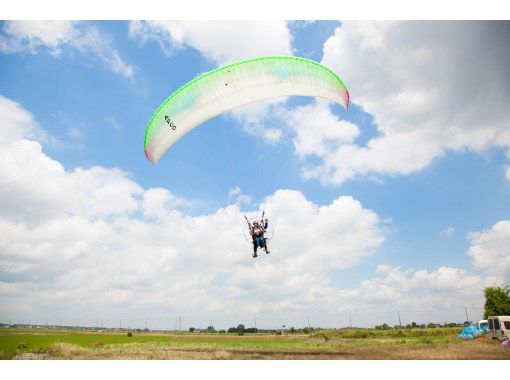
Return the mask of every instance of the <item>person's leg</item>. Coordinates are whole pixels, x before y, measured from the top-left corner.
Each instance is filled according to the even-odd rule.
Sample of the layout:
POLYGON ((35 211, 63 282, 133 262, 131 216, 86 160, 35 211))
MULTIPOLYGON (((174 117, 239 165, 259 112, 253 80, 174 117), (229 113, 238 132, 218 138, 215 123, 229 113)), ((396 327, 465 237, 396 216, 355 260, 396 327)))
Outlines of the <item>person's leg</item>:
POLYGON ((255 238, 253 238, 253 257, 255 257, 258 255, 256 254, 257 248, 257 243, 255 238))

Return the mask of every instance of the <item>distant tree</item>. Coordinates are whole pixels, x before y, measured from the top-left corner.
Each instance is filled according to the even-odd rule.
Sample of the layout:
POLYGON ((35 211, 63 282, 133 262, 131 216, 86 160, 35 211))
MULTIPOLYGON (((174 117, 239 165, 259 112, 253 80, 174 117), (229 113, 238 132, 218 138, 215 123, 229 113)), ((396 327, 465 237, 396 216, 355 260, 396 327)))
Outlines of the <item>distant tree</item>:
POLYGON ((309 334, 310 331, 308 327, 304 327, 306 328, 302 328, 304 329, 302 330, 304 334, 309 334))
POLYGON ((213 326, 208 326, 206 330, 208 332, 215 332, 215 330, 213 326))
POLYGON ((418 327, 417 323, 416 322, 412 322, 411 324, 412 328, 414 328, 418 327))
POLYGON ((506 315, 510 315, 510 286, 491 286, 484 289, 485 300, 484 311, 484 320, 490 316, 506 315))
POLYGON ((296 332, 295 328, 293 327, 292 326, 289 330, 290 333, 293 334, 296 332))
POLYGON ((246 333, 256 333, 257 331, 257 329, 253 327, 249 328, 247 328, 243 331, 246 333))
POLYGON ((226 333, 226 330, 222 329, 217 332, 219 333, 226 333))
POLYGON ((429 328, 434 328, 437 326, 433 323, 430 323, 426 326, 429 328))
POLYGON ((237 332, 237 328, 235 327, 230 327, 227 331, 227 333, 235 333, 237 332))
POLYGON ((192 333, 196 331, 197 330, 193 327, 190 327, 189 330, 190 333, 192 333))
POLYGON ((245 326, 243 324, 239 324, 237 327, 237 332, 244 332, 245 330, 245 326))

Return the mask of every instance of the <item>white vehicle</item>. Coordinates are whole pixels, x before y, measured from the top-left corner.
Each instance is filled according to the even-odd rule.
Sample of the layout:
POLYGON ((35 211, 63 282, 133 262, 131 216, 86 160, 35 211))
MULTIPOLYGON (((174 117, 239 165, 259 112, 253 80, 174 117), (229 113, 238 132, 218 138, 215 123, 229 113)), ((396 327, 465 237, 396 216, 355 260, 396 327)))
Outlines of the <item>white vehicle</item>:
POLYGON ((510 338, 510 316, 490 316, 488 319, 489 332, 492 338, 502 340, 510 338))

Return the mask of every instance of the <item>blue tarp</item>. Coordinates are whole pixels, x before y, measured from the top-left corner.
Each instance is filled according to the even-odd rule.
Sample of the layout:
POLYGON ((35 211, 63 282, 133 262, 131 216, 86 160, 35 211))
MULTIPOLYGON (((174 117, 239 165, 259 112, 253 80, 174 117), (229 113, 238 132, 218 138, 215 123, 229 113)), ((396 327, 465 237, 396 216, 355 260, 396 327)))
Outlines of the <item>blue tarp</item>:
POLYGON ((463 329, 459 335, 459 338, 464 339, 473 339, 483 334, 488 333, 488 327, 484 326, 483 325, 480 329, 478 326, 474 325, 469 325, 463 329))

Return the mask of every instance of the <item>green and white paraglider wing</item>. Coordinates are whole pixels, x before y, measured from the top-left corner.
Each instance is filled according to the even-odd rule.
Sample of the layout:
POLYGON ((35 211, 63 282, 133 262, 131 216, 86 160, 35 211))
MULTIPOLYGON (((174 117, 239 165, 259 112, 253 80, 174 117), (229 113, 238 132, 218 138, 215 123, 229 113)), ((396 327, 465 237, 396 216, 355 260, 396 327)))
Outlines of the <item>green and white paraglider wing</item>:
POLYGON ((332 70, 312 60, 291 56, 269 56, 249 59, 226 65, 201 75, 187 83, 169 96, 153 115, 146 129, 144 145, 146 155, 154 164, 178 140, 193 129, 208 120, 222 113, 243 105, 264 99, 287 96, 308 96, 325 98, 336 102, 348 108, 349 94, 343 82, 332 70))

